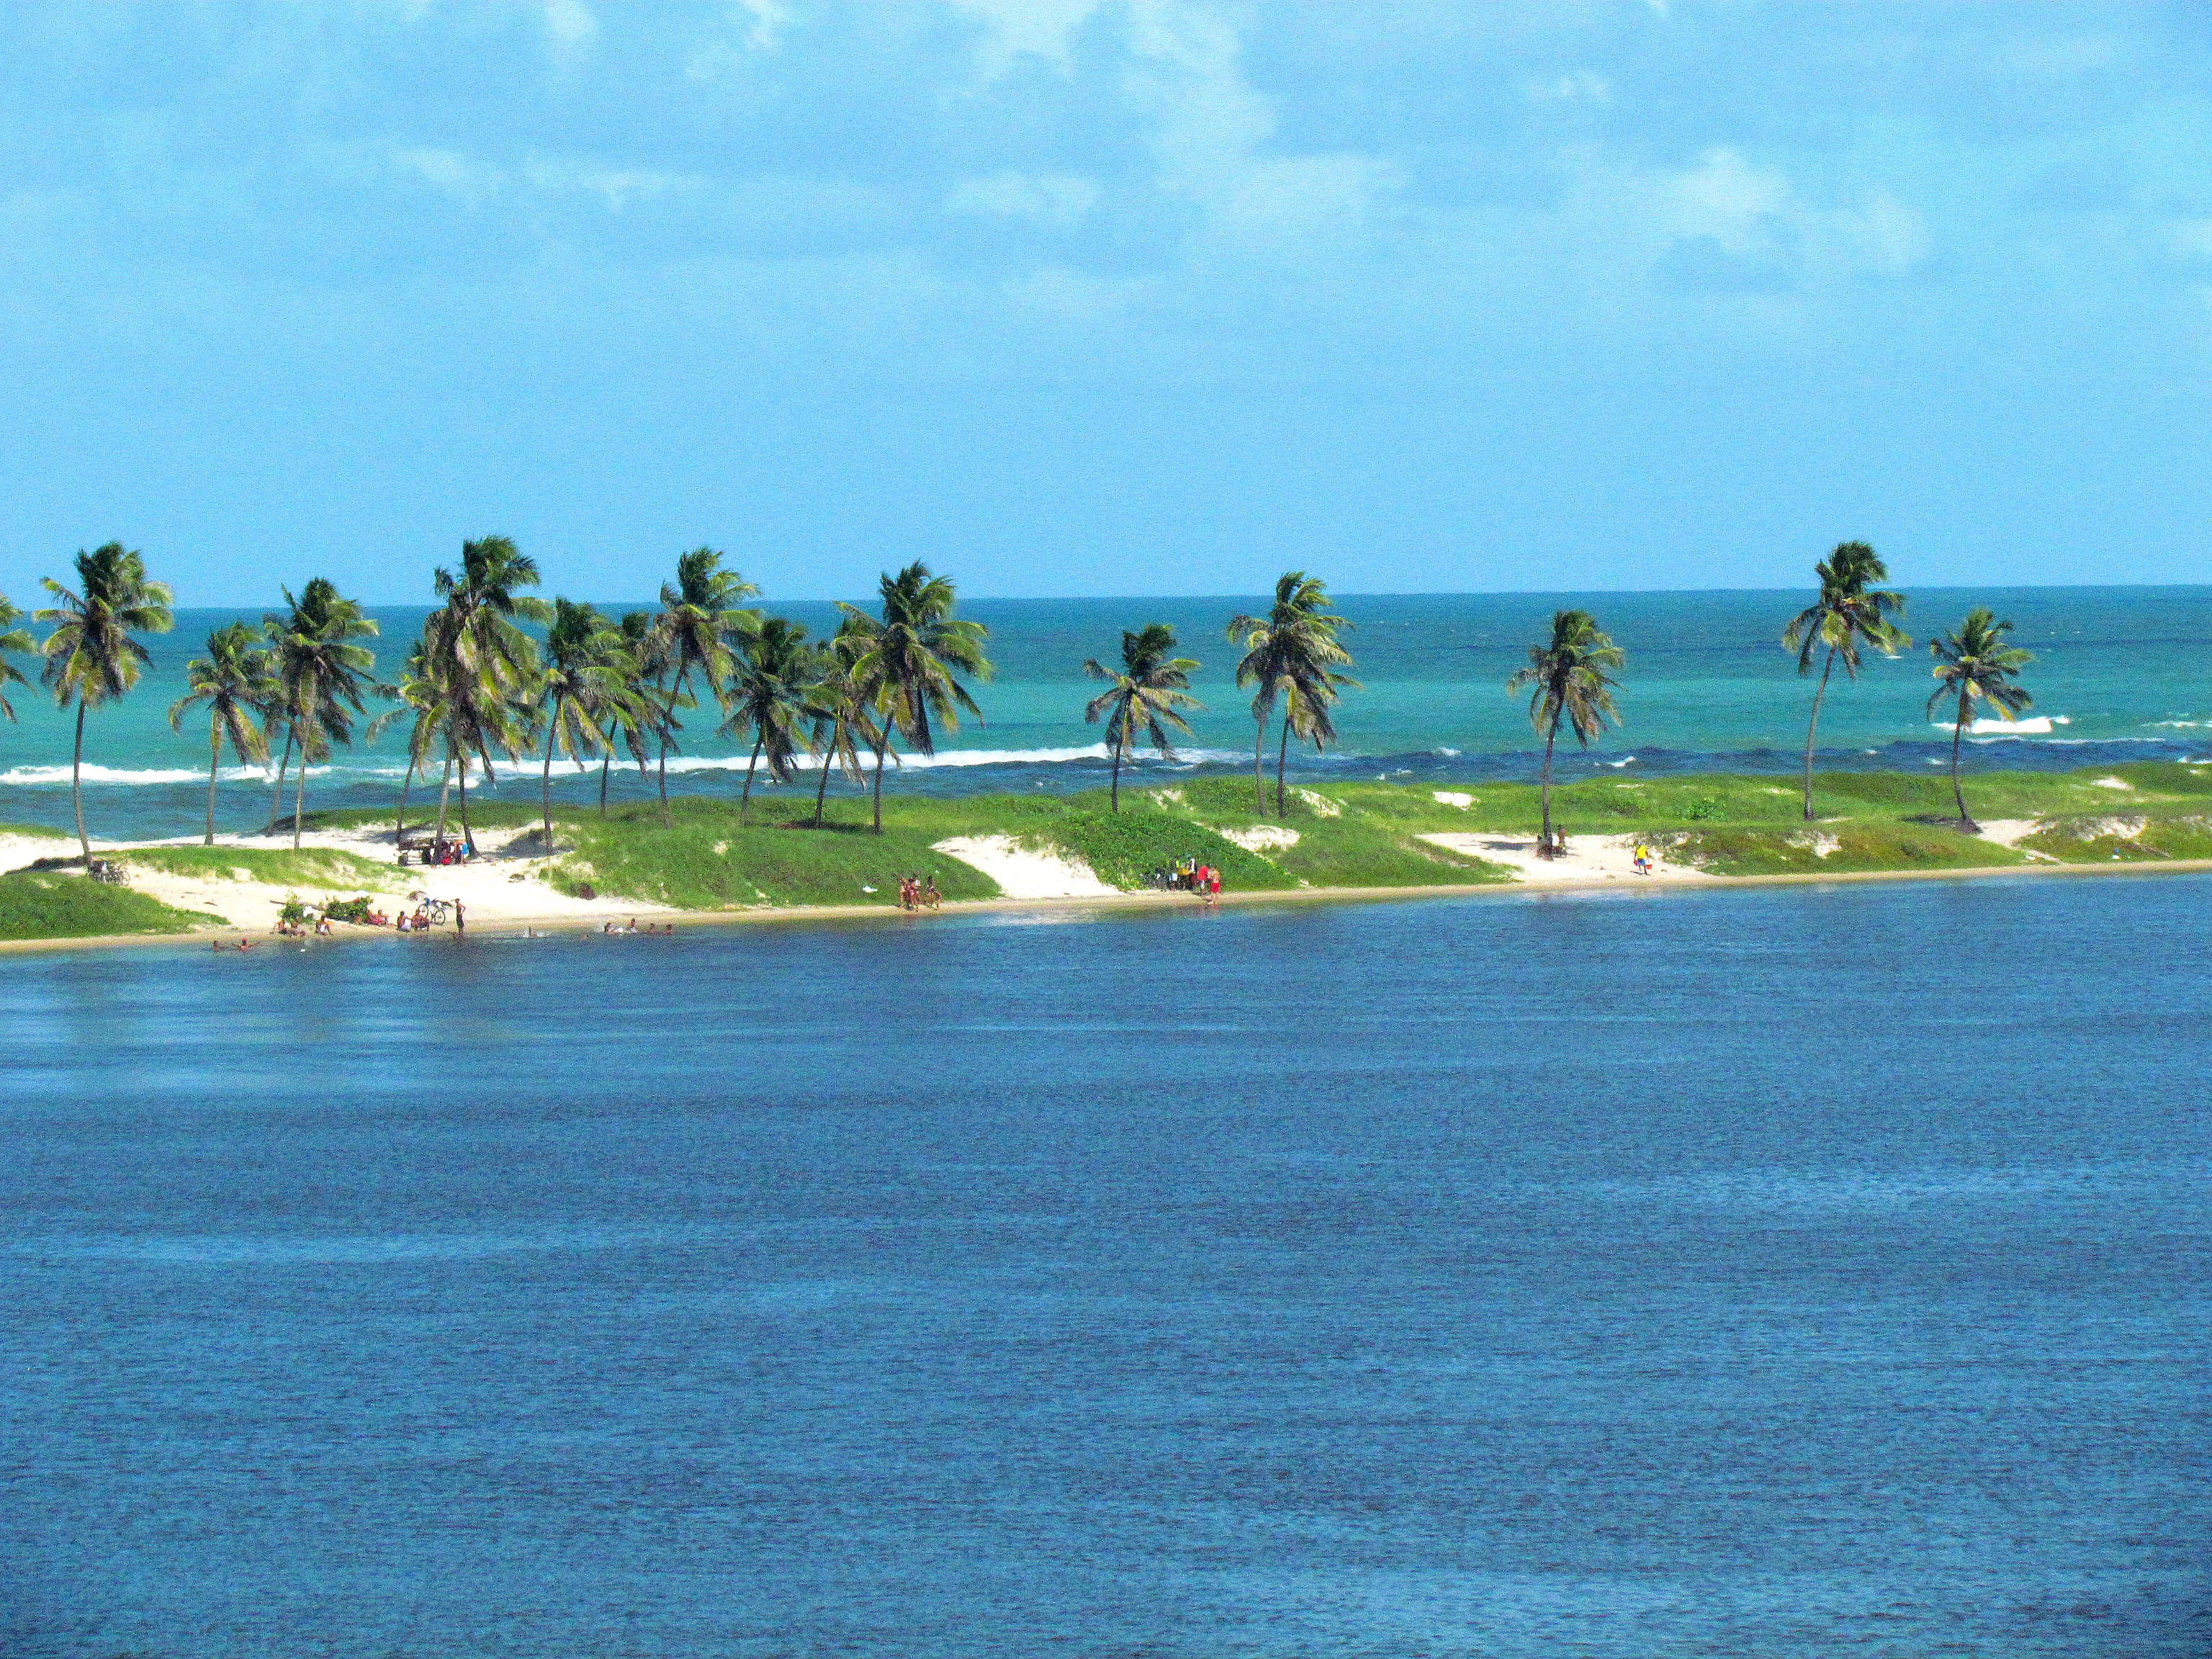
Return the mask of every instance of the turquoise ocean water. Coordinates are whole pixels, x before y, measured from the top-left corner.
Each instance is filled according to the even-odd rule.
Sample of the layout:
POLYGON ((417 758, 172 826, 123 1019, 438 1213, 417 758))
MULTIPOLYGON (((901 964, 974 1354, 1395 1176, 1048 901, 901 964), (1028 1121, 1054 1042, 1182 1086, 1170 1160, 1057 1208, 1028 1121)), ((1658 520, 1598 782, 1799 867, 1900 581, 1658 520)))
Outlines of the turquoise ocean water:
MULTIPOLYGON (((1364 689, 1341 707, 1340 747, 1296 760, 1304 775, 1476 780, 1532 775, 1534 747, 1521 706, 1501 689, 1554 607, 1590 608, 1628 651, 1621 728, 1566 769, 1784 771, 1797 763, 1810 690, 1775 639, 1806 595, 1790 591, 1573 595, 1343 596, 1364 689)), ((1915 592, 1905 620, 1922 640, 1980 602, 1994 605, 2039 658, 2026 678, 2047 729, 1973 741, 1975 767, 2066 767, 2212 752, 2212 587, 2112 587, 1915 592)), ((1252 724, 1227 674, 1234 659, 1222 623, 1258 598, 975 602, 963 611, 990 626, 999 677, 978 691, 985 718, 946 738, 937 757, 911 757, 891 787, 935 791, 1068 789, 1103 781, 1097 730, 1083 724, 1085 659, 1113 657, 1121 629, 1164 619, 1203 665, 1197 689, 1207 706, 1181 764, 1209 769, 1249 764, 1252 724)), ((153 641, 154 671, 127 702, 94 716, 88 736, 89 814, 95 835, 184 835, 200 823, 207 757, 204 722, 173 733, 165 719, 184 661, 232 611, 183 611, 175 633, 153 641)), ((1833 692, 1822 721, 1823 765, 1911 769, 1942 763, 1948 735, 1927 723, 1928 658, 1920 646, 1833 692)), ((67 817, 68 722, 34 691, 16 699, 21 722, 0 728, 0 819, 63 823, 67 817)), ((403 768, 396 731, 378 745, 341 754, 312 779, 311 805, 360 805, 390 800, 403 768)), ((735 792, 743 751, 714 734, 702 710, 677 764, 687 789, 735 792)), ((251 769, 226 768, 222 821, 240 829, 266 822, 269 796, 251 769)), ((382 610, 382 660, 394 666, 421 625, 422 610, 382 610)), ((763 601, 824 633, 836 625, 832 606, 763 601)), ((579 799, 596 787, 571 777, 559 789, 579 799)), ((498 793, 536 792, 503 775, 498 793)))

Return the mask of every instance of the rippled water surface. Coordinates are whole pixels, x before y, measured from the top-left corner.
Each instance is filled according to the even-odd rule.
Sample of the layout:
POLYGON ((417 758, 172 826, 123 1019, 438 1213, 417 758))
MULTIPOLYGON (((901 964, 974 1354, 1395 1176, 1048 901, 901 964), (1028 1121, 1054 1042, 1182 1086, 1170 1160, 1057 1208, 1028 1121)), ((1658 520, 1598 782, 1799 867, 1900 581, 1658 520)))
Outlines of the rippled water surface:
POLYGON ((693 932, 672 939, 395 940, 240 957, 167 950, 8 957, 0 1228, 2 1652, 40 1659, 694 1656, 2197 1656, 2206 1652, 2207 1007, 2212 881, 2150 877, 1247 909, 1040 925, 1014 918, 693 932))

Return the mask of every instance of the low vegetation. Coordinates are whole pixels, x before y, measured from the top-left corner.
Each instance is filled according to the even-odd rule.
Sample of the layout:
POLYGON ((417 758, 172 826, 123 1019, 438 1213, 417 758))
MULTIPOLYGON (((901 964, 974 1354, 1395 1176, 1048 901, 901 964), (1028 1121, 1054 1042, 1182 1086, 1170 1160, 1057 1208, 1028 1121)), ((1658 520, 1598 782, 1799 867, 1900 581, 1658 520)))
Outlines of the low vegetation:
POLYGON ((77 874, 25 869, 0 876, 0 939, 60 939, 131 934, 171 934, 186 933, 217 919, 176 909, 128 888, 92 882, 77 874))
POLYGON ((125 866, 207 879, 251 881, 307 889, 377 890, 396 886, 397 867, 346 852, 323 848, 256 848, 224 846, 139 848, 118 857, 125 866))

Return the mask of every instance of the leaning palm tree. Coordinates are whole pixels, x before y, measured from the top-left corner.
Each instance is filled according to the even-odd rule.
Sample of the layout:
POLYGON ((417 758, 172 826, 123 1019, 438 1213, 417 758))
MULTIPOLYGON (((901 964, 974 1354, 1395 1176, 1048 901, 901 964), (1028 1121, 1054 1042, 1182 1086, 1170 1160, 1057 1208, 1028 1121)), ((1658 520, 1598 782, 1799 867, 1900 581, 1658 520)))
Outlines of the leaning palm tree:
POLYGON ((558 749, 580 768, 589 758, 612 753, 611 726, 617 726, 636 698, 615 646, 620 635, 592 606, 556 597, 544 653, 546 665, 538 690, 547 734, 541 782, 543 847, 549 854, 553 847, 550 812, 550 769, 558 749))
POLYGON ((797 755, 811 745, 802 729, 810 715, 809 690, 821 677, 820 653, 807 642, 805 627, 781 617, 767 617, 738 656, 726 690, 730 718, 721 729, 724 735, 739 738, 750 732, 753 743, 740 799, 740 827, 747 823, 750 797, 758 764, 766 758, 771 780, 779 784, 789 782, 797 755))
POLYGON ((264 635, 239 620, 211 632, 206 641, 207 657, 190 659, 184 668, 188 693, 173 705, 167 714, 173 730, 181 731, 182 715, 197 703, 207 703, 210 725, 210 760, 204 846, 214 846, 217 780, 226 740, 240 763, 265 765, 269 746, 262 725, 276 705, 282 689, 270 665, 269 653, 259 647, 264 635))
POLYGON ((1784 646, 1798 651, 1798 672, 1807 675, 1815 655, 1825 652, 1822 671, 1811 709, 1804 759, 1802 814, 1807 822, 1813 818, 1813 772, 1817 726, 1832 669, 1840 659, 1850 678, 1856 679, 1867 647, 1893 657, 1911 640, 1887 617, 1904 610, 1904 595, 1873 586, 1888 578, 1884 561, 1863 541, 1838 544, 1828 558, 1815 564, 1821 587, 1817 600, 1790 622, 1781 636, 1784 646))
POLYGON ((1155 623, 1121 635, 1121 665, 1119 671, 1109 670, 1095 659, 1085 661, 1084 672, 1091 678, 1108 683, 1110 688, 1087 703, 1085 716, 1090 723, 1105 722, 1113 770, 1109 792, 1110 810, 1118 812, 1118 777, 1127 750, 1135 745, 1140 732, 1165 761, 1176 758, 1169 728, 1188 735, 1190 728, 1177 709, 1204 707, 1188 693, 1188 675, 1200 665, 1195 660, 1170 656, 1176 646, 1176 632, 1167 623, 1155 623))
POLYGON ((24 674, 7 659, 10 653, 33 652, 37 647, 29 631, 16 626, 24 614, 3 596, 0 596, 0 711, 11 723, 16 720, 15 713, 5 693, 8 684, 28 684, 24 674))
POLYGON ((82 814, 81 782, 85 717, 89 708, 119 699, 135 684, 149 655, 133 634, 167 631, 173 626, 171 588, 147 577, 143 556, 112 541, 75 558, 79 586, 74 591, 49 578, 40 584, 58 604, 37 611, 37 619, 53 626, 41 649, 46 661, 40 678, 64 709, 75 703, 76 713, 72 770, 72 803, 82 856, 88 868, 91 855, 82 814))
POLYGON ((1239 614, 1227 623, 1228 638, 1241 644, 1244 653, 1236 667, 1236 684, 1254 689, 1252 709, 1255 721, 1255 811, 1264 811, 1264 741, 1267 725, 1279 704, 1284 705, 1284 724, 1279 750, 1277 811, 1285 811, 1287 744, 1294 729, 1289 705, 1297 702, 1310 729, 1315 708, 1325 709, 1343 689, 1357 689, 1358 683, 1341 672, 1353 659, 1336 636, 1352 624, 1334 611, 1323 582, 1297 570, 1279 577, 1273 605, 1266 617, 1239 614))
POLYGON ((1964 801, 1960 776, 1960 746, 1964 732, 1974 722, 1973 704, 1983 701, 2014 717, 2031 705, 2032 698, 2025 689, 2010 683, 2033 658, 2032 652, 2004 644, 2004 636, 2014 626, 2009 621, 1996 621, 1989 609, 1978 606, 1969 612, 1956 633, 1940 635, 1929 643, 1936 663, 1931 672, 1939 683, 1925 706, 1931 714, 1940 704, 1955 698, 1951 772, 1960 829, 1972 833, 1978 830, 1964 801))
POLYGON ((1618 716, 1611 695, 1617 684, 1606 671, 1622 667, 1626 655, 1585 611, 1571 610, 1555 612, 1550 641, 1529 647, 1529 663, 1507 683, 1510 694, 1533 689, 1529 709, 1533 727, 1546 737, 1541 784, 1542 829, 1538 854, 1548 859, 1558 851, 1552 823, 1551 799, 1553 753, 1561 721, 1565 719, 1583 747, 1618 716))
POLYGON ((827 786, 833 769, 842 764, 849 780, 862 783, 867 775, 859 750, 862 744, 875 750, 882 738, 873 694, 855 672, 858 661, 869 648, 873 635, 868 618, 857 614, 847 616, 837 635, 815 655, 819 678, 805 690, 805 713, 814 726, 811 746, 823 759, 811 826, 820 830, 825 821, 827 786))
MULTIPOLYGON (((661 608, 654 629, 659 671, 670 679, 675 706, 696 706, 690 683, 696 671, 709 696, 719 700, 735 663, 734 645, 744 641, 760 624, 759 613, 741 607, 739 601, 758 595, 758 588, 735 571, 721 569, 722 552, 703 546, 678 556, 676 582, 661 587, 661 608)), ((665 828, 669 822, 665 777, 668 744, 663 744, 659 761, 661 805, 665 828)))
POLYGON ((289 611, 266 617, 270 665, 280 688, 274 711, 288 727, 287 754, 296 749, 300 757, 293 825, 293 848, 301 846, 307 775, 311 763, 327 760, 334 746, 351 744, 354 718, 365 713, 364 696, 375 689, 369 678, 375 662, 373 652, 356 641, 378 635, 379 627, 357 602, 341 596, 333 582, 319 577, 309 580, 297 596, 284 589, 289 611))
POLYGON ((957 588, 949 578, 932 575, 926 565, 918 562, 879 579, 880 617, 871 617, 851 605, 840 605, 862 643, 853 662, 853 676, 880 715, 873 743, 873 829, 881 834, 881 792, 884 763, 894 742, 900 738, 917 754, 934 754, 937 729, 957 730, 960 709, 980 716, 980 709, 958 676, 988 679, 994 671, 982 647, 988 631, 982 624, 953 617, 957 588))

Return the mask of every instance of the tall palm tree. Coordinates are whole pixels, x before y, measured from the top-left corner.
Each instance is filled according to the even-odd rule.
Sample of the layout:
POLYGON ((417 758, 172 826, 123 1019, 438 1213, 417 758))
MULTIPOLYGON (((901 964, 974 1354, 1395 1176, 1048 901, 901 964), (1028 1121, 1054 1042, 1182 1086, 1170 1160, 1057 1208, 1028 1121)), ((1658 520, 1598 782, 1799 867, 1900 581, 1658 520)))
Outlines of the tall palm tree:
POLYGON ((8 684, 28 684, 24 674, 7 659, 9 653, 33 652, 37 647, 29 631, 17 626, 24 614, 3 596, 0 596, 0 711, 11 723, 16 720, 15 713, 6 695, 8 684))
MULTIPOLYGON (((611 663, 623 676, 631 699, 616 713, 623 742, 643 781, 649 777, 655 748, 673 744, 682 725, 675 717, 673 696, 666 686, 662 658, 657 641, 655 612, 635 611, 624 614, 608 645, 611 663)), ((612 747, 602 757, 599 797, 599 816, 606 817, 612 747)), ((664 770, 661 781, 664 826, 668 823, 664 770)))
POLYGON ((540 666, 536 644, 520 625, 523 622, 550 623, 552 607, 522 590, 538 585, 537 564, 504 535, 465 541, 459 571, 441 568, 434 573, 434 591, 443 603, 424 624, 423 651, 434 711, 431 723, 443 745, 447 784, 442 784, 437 834, 442 836, 447 811, 447 788, 458 770, 464 838, 472 842, 467 812, 468 769, 478 759, 492 779, 494 752, 512 757, 534 746, 535 700, 540 666))
POLYGON ((204 845, 214 846, 217 781, 225 742, 241 764, 264 765, 269 748, 262 725, 276 705, 282 687, 270 669, 269 653, 259 647, 264 635, 241 621, 234 621, 210 633, 206 641, 207 657, 188 660, 185 670, 187 694, 173 705, 167 714, 173 730, 181 731, 182 715, 196 703, 208 704, 210 725, 210 762, 204 845))
POLYGON ((754 738, 740 799, 740 827, 748 822, 750 795, 758 765, 765 757, 773 781, 788 783, 798 753, 812 747, 803 729, 810 713, 809 691, 821 677, 820 653, 808 643, 806 628, 781 617, 765 619, 738 655, 726 685, 726 704, 731 716, 721 730, 726 736, 741 738, 749 732, 754 738))
POLYGON ((1813 819, 1813 771, 1818 721, 1833 666, 1840 660, 1854 680, 1862 665, 1863 649, 1869 647, 1892 657, 1912 641, 1888 617, 1905 609, 1903 594, 1873 586, 1888 579, 1885 563, 1867 543, 1854 541, 1838 544, 1828 558, 1815 564, 1820 586, 1818 599, 1789 623, 1781 636, 1784 646, 1798 651, 1798 672, 1808 674, 1815 654, 1826 653, 1811 711, 1804 758, 1802 813, 1806 821, 1813 819))
POLYGON ((1110 688, 1086 704, 1085 719, 1091 723, 1105 722, 1113 770, 1109 793, 1110 810, 1118 812, 1118 782, 1126 752, 1136 744, 1140 731, 1165 761, 1176 758, 1168 727, 1188 735, 1190 728, 1177 709, 1204 707, 1188 693, 1188 675, 1200 665, 1195 660, 1171 656, 1177 644, 1175 632, 1168 623, 1154 623, 1137 631, 1121 633, 1121 669, 1111 671, 1095 659, 1085 660, 1083 672, 1092 679, 1107 682, 1110 688))
POLYGON ((365 713, 363 696, 374 687, 368 678, 375 664, 373 652, 356 641, 378 635, 379 627, 357 602, 341 596, 333 582, 319 577, 309 580, 297 596, 284 589, 288 611, 266 617, 270 665, 280 688, 274 710, 288 728, 288 752, 296 749, 301 759, 295 803, 293 843, 295 850, 301 843, 307 774, 311 763, 327 759, 334 745, 351 744, 354 718, 365 713))
POLYGON ((1960 776, 1960 746, 1964 732, 1973 722, 1973 704, 1984 701, 2012 718, 2030 706, 2033 699, 2025 689, 2010 683, 2033 658, 2032 653, 2003 642, 2014 624, 1996 620, 1990 610, 1979 606, 1970 611, 1956 633, 1942 635, 1929 643, 1936 663, 1931 672, 1939 683, 1925 706, 1931 714, 1940 703, 1955 698, 1951 775, 1961 830, 1978 831, 1964 800, 1960 776))
MULTIPOLYGON (((759 590, 734 570, 721 569, 722 552, 703 546, 678 556, 676 582, 663 586, 654 636, 660 671, 672 679, 672 701, 678 707, 696 706, 690 684, 696 671, 708 694, 719 701, 735 663, 734 644, 743 642, 760 624, 759 612, 741 608, 740 600, 757 596, 759 590)), ((663 743, 660 756, 660 793, 664 827, 669 823, 665 777, 668 744, 663 743)))
POLYGON ((1542 823, 1539 855, 1549 858, 1558 850, 1553 830, 1550 801, 1554 749, 1561 720, 1565 719, 1583 747, 1619 716, 1611 695, 1617 684, 1606 672, 1623 666, 1626 655, 1583 611, 1570 610, 1555 612, 1550 641, 1529 647, 1529 664, 1510 679, 1507 689, 1510 694, 1533 689, 1529 711, 1533 727, 1546 737, 1541 787, 1542 823))
POLYGON ((406 805, 415 775, 437 742, 437 720, 443 706, 443 695, 426 641, 418 639, 410 651, 399 676, 393 684, 380 688, 381 694, 396 701, 398 706, 378 714, 368 729, 368 738, 373 742, 394 720, 409 717, 408 759, 395 819, 395 844, 404 836, 406 805))
POLYGON ((882 739, 872 691, 856 672, 856 664, 869 648, 874 633, 869 618, 856 612, 847 616, 836 635, 816 655, 820 677, 806 691, 805 714, 813 724, 812 749, 823 757, 812 826, 821 829, 825 820, 827 785, 833 768, 842 765, 851 780, 863 782, 866 775, 858 748, 863 743, 876 750, 882 739))
POLYGON ((1252 708, 1255 721, 1255 811, 1264 811, 1264 740, 1267 724, 1280 702, 1284 708, 1284 726, 1279 750, 1277 811, 1285 811, 1287 744, 1295 725, 1302 721, 1317 739, 1334 735, 1324 712, 1343 689, 1356 689, 1358 683, 1340 672, 1354 660, 1336 636, 1352 624, 1334 611, 1323 583, 1300 570, 1279 576, 1272 606, 1265 618, 1240 613, 1227 623, 1228 638, 1241 644, 1244 653, 1236 668, 1236 684, 1255 689, 1252 708))
POLYGON ((933 754, 937 729, 957 730, 960 709, 980 716, 980 709, 958 676, 988 679, 994 671, 983 648, 988 630, 981 624, 953 617, 957 592, 950 578, 932 575, 926 565, 919 562, 879 579, 880 617, 871 617, 850 605, 840 604, 863 643, 853 662, 853 676, 881 716, 874 739, 874 830, 881 834, 881 790, 884 762, 894 740, 902 738, 915 753, 933 754))
POLYGON ((592 606, 556 597, 544 649, 545 667, 538 690, 547 733, 541 788, 544 848, 550 854, 553 847, 550 793, 550 769, 558 748, 580 767, 588 758, 611 754, 612 740, 608 727, 622 725, 621 716, 638 698, 624 667, 619 635, 592 606))
POLYGON ((46 661, 40 678, 64 709, 75 702, 76 713, 72 770, 72 805, 83 859, 88 868, 91 858, 82 806, 81 776, 86 714, 90 708, 121 698, 134 686, 149 655, 133 634, 167 632, 173 625, 172 592, 167 585, 148 579, 142 554, 112 541, 90 552, 80 551, 74 562, 79 583, 75 592, 48 577, 40 584, 58 603, 36 612, 37 619, 53 627, 41 647, 46 661))

